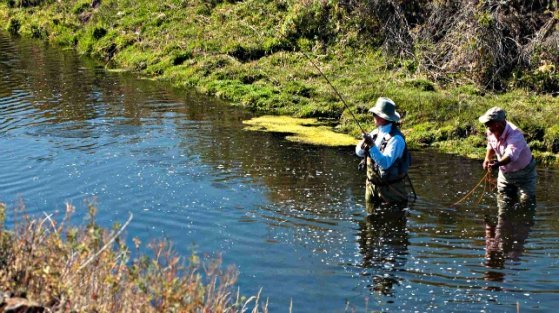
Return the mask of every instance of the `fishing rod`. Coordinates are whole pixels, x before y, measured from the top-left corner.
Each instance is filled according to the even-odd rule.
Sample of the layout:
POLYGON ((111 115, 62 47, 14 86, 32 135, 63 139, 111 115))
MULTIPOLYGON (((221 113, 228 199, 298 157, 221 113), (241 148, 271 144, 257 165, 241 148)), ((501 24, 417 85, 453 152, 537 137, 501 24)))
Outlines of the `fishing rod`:
POLYGON ((360 129, 363 134, 366 134, 366 131, 363 129, 358 120, 352 111, 347 103, 342 96, 334 86, 316 63, 312 60, 308 54, 302 51, 300 51, 309 61, 318 71, 321 75, 327 82, 341 101, 345 107, 349 112, 360 129))
MULTIPOLYGON (((342 102, 345 107, 349 112, 353 118, 359 128, 363 134, 367 134, 367 133, 360 124, 358 120, 343 97, 342 96, 331 82, 321 69, 312 59, 308 54, 303 51, 300 51, 309 61, 317 70, 330 86, 338 97, 342 102)), ((417 198, 417 194, 414 187, 410 177, 406 172, 406 176, 412 190, 414 198, 414 202, 417 198)))
MULTIPOLYGON (((359 128, 363 134, 367 133, 361 125, 351 109, 345 100, 335 87, 321 69, 312 59, 308 54, 301 50, 297 51, 299 52, 305 56, 308 60, 318 71, 330 86, 337 96, 342 102, 345 107, 349 112, 359 128)), ((276 33, 279 34, 280 38, 289 42, 289 39, 285 36, 287 35, 283 34, 281 30, 280 30, 276 33)))

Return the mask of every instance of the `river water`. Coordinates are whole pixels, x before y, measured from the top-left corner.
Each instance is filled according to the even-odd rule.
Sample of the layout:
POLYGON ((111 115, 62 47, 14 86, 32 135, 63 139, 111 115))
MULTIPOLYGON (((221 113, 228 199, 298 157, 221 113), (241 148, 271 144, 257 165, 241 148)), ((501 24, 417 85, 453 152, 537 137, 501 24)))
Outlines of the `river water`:
MULTIPOLYGON (((40 42, 11 38, 0 32, 0 200, 12 208, 25 203, 27 213, 36 216, 53 213, 61 218, 67 201, 78 207, 73 222, 81 224, 87 215, 87 203, 94 202, 98 206, 97 222, 108 227, 135 215, 125 234, 129 240, 135 236, 145 243, 164 238, 170 239, 180 255, 221 253, 225 264, 233 264, 240 270, 239 285, 244 295, 256 294, 262 287, 262 297, 269 299, 270 312, 288 312, 291 300, 294 312, 335 312, 372 310, 390 312, 517 312, 555 312, 559 297, 559 170, 539 166, 538 201, 534 214, 520 210, 514 217, 498 219, 494 193, 477 193, 456 209, 450 205, 470 190, 483 175, 480 162, 426 150, 414 151, 410 174, 419 198, 401 215, 368 215, 363 202, 363 173, 356 171, 358 162, 351 148, 325 148, 287 142, 282 135, 244 131, 242 122, 253 114, 187 90, 178 90, 161 83, 138 79, 129 74, 108 72, 100 65, 40 42), (501 235, 496 235, 485 224, 497 224, 501 235)), ((13 222, 8 213, 8 225, 13 222)))

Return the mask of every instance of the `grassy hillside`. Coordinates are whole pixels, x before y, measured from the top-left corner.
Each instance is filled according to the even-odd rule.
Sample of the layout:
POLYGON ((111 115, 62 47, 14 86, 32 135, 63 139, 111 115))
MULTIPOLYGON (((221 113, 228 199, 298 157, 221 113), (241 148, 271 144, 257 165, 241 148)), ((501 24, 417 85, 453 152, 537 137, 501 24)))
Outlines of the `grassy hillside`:
POLYGON ((482 125, 477 122, 477 117, 490 107, 497 105, 507 109, 511 120, 523 129, 540 160, 556 163, 559 150, 559 125, 555 122, 559 112, 559 74, 556 68, 559 64, 559 8, 555 1, 494 2, 481 0, 478 4, 437 1, 373 1, 275 0, 220 1, 182 0, 145 1, 117 0, 86 1, 0 0, 0 26, 13 34, 38 38, 70 48, 103 61, 108 69, 123 69, 138 72, 141 76, 168 81, 179 86, 193 88, 261 113, 330 119, 336 121, 338 131, 358 136, 359 128, 349 112, 309 59, 317 64, 348 103, 364 128, 371 129, 372 121, 366 112, 379 95, 394 99, 404 119, 402 127, 413 147, 434 146, 444 151, 472 157, 481 157, 485 144, 482 125))

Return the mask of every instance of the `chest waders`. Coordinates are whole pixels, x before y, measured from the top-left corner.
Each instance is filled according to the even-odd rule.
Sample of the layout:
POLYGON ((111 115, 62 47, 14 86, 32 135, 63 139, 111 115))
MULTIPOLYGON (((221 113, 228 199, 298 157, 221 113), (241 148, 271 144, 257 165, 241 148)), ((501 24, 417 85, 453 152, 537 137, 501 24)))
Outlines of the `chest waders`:
MULTIPOLYGON (((401 156, 396 159, 390 168, 382 170, 371 158, 367 150, 366 157, 367 173, 365 198, 366 202, 373 203, 381 202, 391 204, 401 204, 406 203, 408 199, 405 182, 408 172, 410 160, 407 143, 401 156)), ((385 135, 382 139, 379 149, 383 153, 390 139, 395 136, 401 136, 406 139, 397 127, 393 126, 389 134, 385 135)), ((373 142, 376 141, 378 132, 373 133, 373 142)))

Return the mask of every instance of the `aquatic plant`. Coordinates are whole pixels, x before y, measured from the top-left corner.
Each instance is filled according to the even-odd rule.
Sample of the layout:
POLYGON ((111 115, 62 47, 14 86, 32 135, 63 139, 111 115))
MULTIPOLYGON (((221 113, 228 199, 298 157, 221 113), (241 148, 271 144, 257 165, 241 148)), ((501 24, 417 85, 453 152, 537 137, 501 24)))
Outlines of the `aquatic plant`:
POLYGON ((282 133, 287 134, 286 139, 296 142, 318 145, 331 146, 352 146, 356 144, 358 140, 351 136, 345 134, 334 132, 332 127, 323 122, 319 122, 316 118, 295 118, 284 116, 261 116, 242 122, 248 126, 245 129, 249 130, 282 133))

